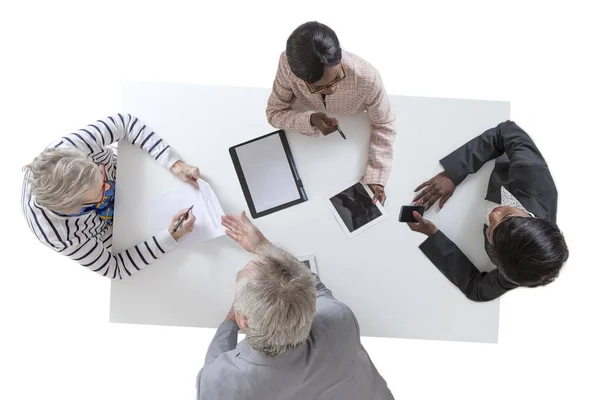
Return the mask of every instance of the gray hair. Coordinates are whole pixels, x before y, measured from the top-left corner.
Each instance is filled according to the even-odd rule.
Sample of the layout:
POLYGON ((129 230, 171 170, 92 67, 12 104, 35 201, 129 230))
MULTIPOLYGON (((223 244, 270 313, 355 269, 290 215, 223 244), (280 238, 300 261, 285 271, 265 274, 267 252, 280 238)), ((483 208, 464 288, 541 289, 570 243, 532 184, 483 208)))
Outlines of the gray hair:
POLYGON ((235 310, 245 316, 247 322, 246 339, 253 349, 271 356, 276 356, 305 342, 309 334, 316 309, 316 293, 315 280, 309 268, 285 250, 271 245, 254 261, 250 267, 245 269, 237 282, 234 306, 235 310))
POLYGON ((22 169, 29 174, 28 179, 31 186, 31 192, 36 198, 36 203, 49 209, 61 212, 74 212, 82 207, 85 194, 95 186, 97 178, 96 171, 97 166, 82 150, 72 148, 65 149, 48 148, 22 169))

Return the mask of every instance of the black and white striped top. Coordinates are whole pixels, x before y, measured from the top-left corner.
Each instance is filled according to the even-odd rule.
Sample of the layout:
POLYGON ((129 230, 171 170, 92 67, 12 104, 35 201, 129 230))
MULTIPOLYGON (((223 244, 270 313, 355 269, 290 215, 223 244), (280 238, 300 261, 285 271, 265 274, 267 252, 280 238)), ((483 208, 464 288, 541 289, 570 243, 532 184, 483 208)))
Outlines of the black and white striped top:
MULTIPOLYGON (((88 269, 111 279, 120 279, 130 276, 175 247, 177 243, 166 229, 139 244, 119 253, 112 253, 112 225, 108 224, 94 211, 78 216, 64 216, 38 205, 30 189, 27 173, 23 185, 22 200, 23 212, 30 228, 42 243, 62 254, 78 262, 88 269)), ((107 179, 112 180, 116 178, 117 159, 110 145, 124 139, 146 151, 162 166, 169 169, 179 158, 174 150, 139 119, 129 114, 117 114, 91 124, 84 128, 63 137, 50 146, 58 148, 74 147, 85 151, 90 159, 99 164, 106 165, 107 179)))

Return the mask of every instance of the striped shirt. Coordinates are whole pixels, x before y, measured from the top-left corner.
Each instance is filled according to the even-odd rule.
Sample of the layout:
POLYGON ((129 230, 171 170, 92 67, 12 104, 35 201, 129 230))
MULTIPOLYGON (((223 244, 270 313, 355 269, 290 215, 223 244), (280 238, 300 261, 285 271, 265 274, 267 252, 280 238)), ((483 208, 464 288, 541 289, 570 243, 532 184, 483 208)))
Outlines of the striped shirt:
MULTIPOLYGON (((112 279, 120 279, 130 276, 175 247, 177 243, 166 229, 130 248, 118 253, 112 253, 112 224, 108 224, 94 211, 76 216, 64 216, 37 204, 35 196, 31 191, 28 173, 26 173, 23 186, 22 199, 23 212, 29 226, 39 240, 47 246, 79 263, 90 270, 112 279)), ((107 180, 116 180, 117 157, 110 145, 123 139, 144 150, 165 168, 169 169, 179 158, 173 149, 139 119, 129 114, 118 114, 95 122, 56 141, 49 147, 62 148, 77 148, 84 151, 93 162, 106 165, 107 180)))

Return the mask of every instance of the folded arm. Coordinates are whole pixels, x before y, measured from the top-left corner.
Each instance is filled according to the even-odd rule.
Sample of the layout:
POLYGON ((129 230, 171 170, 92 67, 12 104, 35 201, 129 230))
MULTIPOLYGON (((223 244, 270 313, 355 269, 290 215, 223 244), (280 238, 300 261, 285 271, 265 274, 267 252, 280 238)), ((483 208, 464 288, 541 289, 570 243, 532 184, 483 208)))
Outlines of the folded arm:
POLYGON ((419 247, 422 251, 437 268, 456 286, 471 300, 480 302, 493 300, 510 290, 519 286, 507 280, 501 275, 497 269, 490 272, 480 272, 456 245, 439 230, 435 234, 426 239, 419 247))
POLYGON ((529 135, 512 121, 506 121, 486 131, 457 149, 444 158, 440 162, 457 187, 469 174, 476 172, 487 162, 506 154, 510 160, 512 168, 539 166, 546 166, 545 160, 529 135))

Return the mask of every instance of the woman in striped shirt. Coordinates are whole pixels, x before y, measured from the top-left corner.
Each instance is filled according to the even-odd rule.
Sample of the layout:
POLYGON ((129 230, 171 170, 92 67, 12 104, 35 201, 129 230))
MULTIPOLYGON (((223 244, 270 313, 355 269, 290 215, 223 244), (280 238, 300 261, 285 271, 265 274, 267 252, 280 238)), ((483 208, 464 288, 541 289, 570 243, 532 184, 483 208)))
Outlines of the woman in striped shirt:
POLYGON ((174 216, 171 226, 136 245, 119 253, 112 253, 112 225, 117 158, 110 145, 123 139, 144 150, 162 166, 170 170, 182 180, 198 188, 199 170, 182 162, 172 148, 141 121, 130 114, 117 114, 91 124, 84 128, 65 136, 50 146, 24 168, 25 174, 22 197, 23 212, 31 229, 41 242, 56 251, 78 262, 85 267, 106 277, 122 279, 135 273, 176 246, 178 239, 193 229, 195 218, 191 212, 189 216, 174 234, 173 226, 186 210, 182 210, 174 216))

